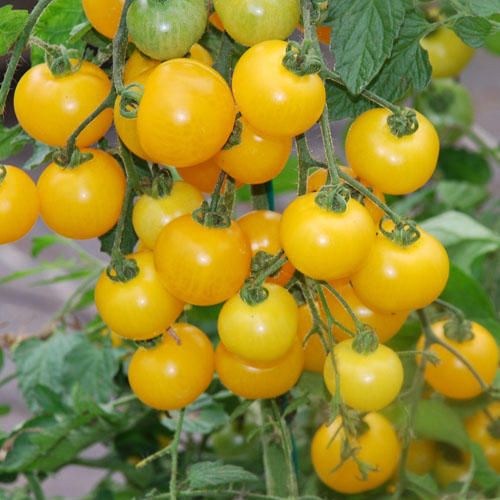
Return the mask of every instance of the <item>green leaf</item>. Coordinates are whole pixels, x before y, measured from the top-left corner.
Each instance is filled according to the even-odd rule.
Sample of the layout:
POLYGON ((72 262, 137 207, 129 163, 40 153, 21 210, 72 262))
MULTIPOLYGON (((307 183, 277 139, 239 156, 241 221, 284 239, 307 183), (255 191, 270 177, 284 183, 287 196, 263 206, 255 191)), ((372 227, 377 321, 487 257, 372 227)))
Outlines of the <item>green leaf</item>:
POLYGON ((33 170, 42 166, 44 166, 51 162, 52 162, 53 150, 47 145, 39 142, 35 142, 33 148, 32 155, 27 159, 23 165, 24 170, 33 170))
POLYGON ((38 257, 43 250, 57 244, 60 244, 62 239, 59 235, 51 234, 46 235, 34 237, 32 239, 31 255, 35 258, 38 257))
POLYGON ((472 443, 470 448, 472 453, 474 465, 474 480, 483 490, 490 491, 500 486, 500 475, 490 466, 482 448, 478 443, 472 443))
POLYGON ((28 144, 33 141, 23 130, 19 125, 9 128, 6 127, 0 123, 0 161, 5 160, 18 153, 28 144))
POLYGON ((447 209, 455 209, 465 211, 469 211, 476 207, 487 199, 489 195, 487 188, 484 186, 480 186, 465 182, 451 180, 449 181, 442 181, 436 185, 436 190, 437 194, 441 201, 446 205, 447 209))
POLYGON ((0 285, 13 281, 27 277, 36 275, 48 271, 55 270, 59 270, 70 267, 74 264, 64 258, 58 258, 51 261, 43 262, 37 266, 20 271, 15 272, 1 278, 0 279, 0 285))
MULTIPOLYGON (((52 44, 64 44, 66 47, 81 50, 85 47, 85 43, 81 40, 76 40, 72 43, 69 42, 72 29, 77 25, 86 21, 86 17, 83 11, 81 0, 54 0, 47 8, 39 19, 35 27, 33 34, 52 44)), ((44 61, 43 51, 36 47, 32 51, 32 65, 37 64, 44 61)))
POLYGON ((12 9, 12 5, 7 5, 0 8, 0 56, 6 54, 10 48, 15 42, 22 30, 28 17, 28 11, 16 9, 17 10, 12 9))
POLYGON ((403 3, 399 0, 339 0, 334 3, 333 17, 333 33, 331 46, 336 60, 336 69, 346 84, 349 91, 355 95, 365 88, 380 70, 385 60, 390 56, 393 46, 405 16, 405 9, 403 3))
POLYGON ((470 16, 466 16, 458 19, 452 27, 458 36, 468 45, 475 48, 483 47, 486 37, 492 33, 492 26, 490 22, 483 18, 470 16))
POLYGON ((436 216, 421 223, 421 227, 436 237, 446 246, 452 261, 467 273, 472 274, 472 267, 476 259, 488 253, 497 251, 500 247, 500 236, 488 228, 484 226, 467 215, 456 211, 449 211, 436 216))
POLYGON ((488 17, 492 15, 500 13, 500 0, 468 0, 468 6, 471 11, 475 14, 479 16, 488 17))
POLYGON ((415 422, 415 432, 419 438, 432 440, 447 443, 460 449, 465 450, 469 447, 469 439, 465 430, 464 424, 451 408, 447 406, 444 402, 436 400, 421 400, 418 404, 415 422))
MULTIPOLYGON (((420 45, 420 40, 429 30, 429 23, 415 11, 408 11, 404 20, 390 57, 383 66, 381 70, 373 80, 366 88, 389 101, 396 102, 408 95, 413 90, 418 91, 424 89, 430 81, 431 75, 431 68, 427 53, 420 45)), ((333 120, 337 120, 345 118, 352 118, 369 109, 378 106, 363 98, 352 94, 340 86, 329 81, 327 85, 327 94, 330 115, 333 120)))
POLYGON ((443 147, 440 152, 438 166, 439 170, 444 174, 446 178, 451 179, 466 181, 472 184, 483 185, 490 181, 492 174, 490 166, 487 160, 482 154, 462 148, 450 147, 443 147))
POLYGON ((208 488, 234 483, 253 482, 258 480, 257 476, 241 467, 234 465, 224 465, 220 462, 199 462, 189 467, 187 471, 187 479, 191 488, 195 489, 208 488))
POLYGON ((419 475, 415 474, 410 471, 406 470, 405 475, 407 482, 407 488, 411 491, 421 499, 423 500, 427 500, 430 498, 437 498, 439 495, 439 488, 434 478, 428 474, 424 475, 419 475))

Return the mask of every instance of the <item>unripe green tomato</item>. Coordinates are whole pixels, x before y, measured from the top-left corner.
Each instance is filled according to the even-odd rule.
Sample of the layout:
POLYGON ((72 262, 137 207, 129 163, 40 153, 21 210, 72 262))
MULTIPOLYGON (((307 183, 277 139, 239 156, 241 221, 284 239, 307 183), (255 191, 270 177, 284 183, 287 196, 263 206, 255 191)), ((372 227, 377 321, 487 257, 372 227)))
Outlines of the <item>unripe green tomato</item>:
POLYGON ((134 0, 127 13, 127 25, 132 42, 136 45, 139 50, 151 58, 159 60, 165 60, 182 57, 188 53, 193 44, 199 40, 205 31, 208 19, 208 12, 205 0, 134 0))
POLYGON ((439 135, 441 142, 450 144, 456 142, 473 123, 474 117, 474 109, 471 96, 467 88, 450 78, 439 79, 434 80, 426 90, 417 96, 415 103, 415 108, 428 118, 434 125, 439 135))

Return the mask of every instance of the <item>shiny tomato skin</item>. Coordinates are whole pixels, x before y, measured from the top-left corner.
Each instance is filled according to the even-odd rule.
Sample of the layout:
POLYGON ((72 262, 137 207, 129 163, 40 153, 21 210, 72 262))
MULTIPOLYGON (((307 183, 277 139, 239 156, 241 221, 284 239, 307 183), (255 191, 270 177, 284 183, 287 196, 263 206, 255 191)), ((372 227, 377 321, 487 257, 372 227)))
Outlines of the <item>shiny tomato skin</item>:
MULTIPOLYGON (((327 183, 327 169, 319 169, 309 175, 307 182, 307 192, 317 192, 327 183)), ((365 197, 361 202, 365 207, 372 217, 375 223, 378 223, 385 214, 383 210, 374 203, 365 197)), ((380 201, 385 203, 385 198, 383 193, 379 190, 371 187, 364 181, 355 175, 351 168, 342 166, 341 169, 356 180, 362 183, 366 187, 372 191, 373 193, 380 201)))
POLYGON ((135 0, 131 5, 127 13, 127 25, 131 39, 138 49, 149 57, 162 61, 175 58, 183 57, 189 50, 202 36, 208 22, 208 10, 204 0, 170 0, 166 2, 162 0, 135 0))
MULTIPOLYGON (((238 224, 250 242, 252 253, 254 256, 258 251, 263 251, 269 254, 275 255, 282 250, 280 239, 280 229, 281 215, 277 212, 266 210, 254 210, 244 215, 238 219, 238 224)), ((288 260, 276 275, 270 277, 265 281, 284 286, 292 277, 295 270, 288 260)))
POLYGON ((270 40, 287 39, 292 33, 300 20, 300 0, 214 0, 214 7, 222 22, 224 28, 231 37, 242 45, 251 46, 263 41, 270 40))
POLYGON ((82 6, 86 16, 93 27, 101 34, 108 38, 114 38, 117 32, 124 4, 124 0, 82 0, 82 6))
POLYGON ((286 51, 287 43, 279 40, 272 40, 259 43, 245 52, 236 65, 233 76, 232 86, 235 99, 242 114, 255 129, 268 135, 291 137, 298 135, 306 131, 314 125, 321 115, 326 101, 325 89, 321 79, 317 74, 302 76, 296 75, 283 66, 282 61, 286 51))
MULTIPOLYGON (((161 63, 161 61, 150 58, 136 49, 132 53, 125 64, 123 76, 124 84, 128 85, 132 83, 137 82, 137 78, 144 76, 144 72, 148 74, 161 63)), ((145 84, 145 79, 141 83, 145 84)))
POLYGON ((292 295, 283 287, 273 284, 267 284, 263 286, 268 292, 267 298, 263 301, 254 305, 247 304, 238 293, 225 302, 219 314, 218 321, 218 330, 219 336, 226 349, 241 358, 251 363, 267 363, 275 362, 286 354, 291 348, 297 337, 298 319, 298 308, 292 295))
POLYGON ((240 358, 228 351, 221 342, 216 350, 215 358, 216 370, 222 384, 233 393, 243 398, 252 400, 257 399, 265 399, 277 397, 289 391, 297 382, 302 372, 304 359, 303 350, 297 338, 291 349, 280 359, 272 363, 251 363, 240 358))
POLYGON ((180 168, 199 164, 211 158, 222 148, 232 132, 235 116, 235 107, 230 90, 223 78, 213 69, 191 59, 174 59, 160 65, 150 73, 138 110, 137 125, 140 142, 146 154, 156 162, 180 168))
MULTIPOLYGON (((375 411, 383 409, 395 400, 403 384, 403 367, 398 355, 394 351, 380 343, 375 351, 368 353, 358 353, 353 346, 353 339, 347 339, 336 344, 333 351, 340 381, 340 393, 343 400, 349 407, 362 412, 375 411)), ((324 364, 324 381, 330 393, 334 396, 337 390, 336 383, 336 373, 334 369, 331 354, 329 354, 324 364)))
POLYGON ((212 344, 206 335, 199 329, 191 325, 183 323, 177 323, 171 327, 177 339, 168 334, 164 334, 161 343, 152 348, 148 349, 141 347, 134 353, 129 368, 128 377, 132 390, 143 403, 157 410, 168 411, 183 408, 197 399, 208 387, 213 377, 214 371, 214 354, 212 344))
POLYGON ((386 119, 392 114, 388 109, 379 108, 366 111, 355 119, 348 132, 345 145, 348 163, 356 174, 372 186, 387 194, 406 194, 415 191, 421 187, 430 179, 436 168, 439 152, 439 137, 432 123, 417 111, 418 129, 415 133, 401 137, 393 136, 386 119))
POLYGON ((360 269, 350 278, 355 293, 364 304, 373 309, 389 313, 409 311, 427 306, 439 297, 446 285, 449 273, 449 259, 446 251, 440 242, 422 229, 418 228, 421 235, 418 241, 404 248, 381 234, 377 234, 372 250, 360 269))
POLYGON ((122 169, 117 161, 109 154, 103 151, 94 149, 84 149, 83 152, 92 154, 93 158, 73 168, 64 168, 52 163, 46 167, 38 181, 37 187, 40 200, 40 210, 42 218, 49 228, 63 236, 74 239, 86 239, 95 238, 102 235, 111 229, 117 222, 120 215, 126 188, 126 180, 122 169))
MULTIPOLYGON (((385 313, 381 311, 371 309, 365 305, 358 297, 350 284, 335 286, 337 292, 338 291, 362 323, 367 324, 373 328, 377 335, 380 342, 384 343, 391 339, 400 329, 408 317, 409 313, 408 311, 393 313, 385 313)), ((328 305, 335 319, 351 331, 355 333, 355 325, 352 318, 334 294, 326 290, 325 294, 328 305)), ((334 326, 333 333, 337 340, 341 341, 349 338, 349 334, 337 326, 334 326)))
MULTIPOLYGON (((17 119, 24 130, 35 139, 53 147, 63 147, 72 133, 104 100, 108 95, 111 89, 111 83, 105 72, 97 66, 84 60, 79 69, 70 75, 54 77, 45 63, 34 66, 23 75, 16 87, 14 95, 14 106, 17 119)), ((106 109, 87 126, 78 137, 76 143, 80 147, 85 147, 94 143, 104 136, 112 124, 113 113, 111 109, 106 109)))
POLYGON ((188 303, 196 305, 213 305, 226 300, 239 291, 250 271, 251 251, 248 241, 237 224, 233 221, 229 227, 219 228, 207 227, 194 220, 191 215, 185 215, 174 220, 161 231, 155 246, 155 264, 165 286, 173 295, 188 303))
POLYGON ((372 245, 375 238, 375 227, 372 219, 364 207, 354 199, 349 200, 346 211, 342 213, 327 210, 317 205, 315 192, 297 197, 285 210, 282 217, 280 232, 281 241, 286 254, 293 266, 303 273, 315 279, 332 280, 348 277, 360 267, 370 251, 372 245))
MULTIPOLYGON (((466 366, 450 352, 438 344, 432 344, 429 350, 441 360, 438 364, 427 363, 424 374, 427 382, 434 390, 450 398, 457 399, 469 399, 479 395, 483 392, 478 382, 466 366)), ((461 342, 448 338, 444 332, 445 320, 432 324, 432 330, 436 336, 454 348, 464 356, 477 371, 485 383, 489 385, 493 382, 499 362, 500 355, 498 346, 492 334, 478 323, 472 322, 471 326, 473 335, 472 339, 461 342)), ((419 340, 417 348, 422 351, 424 344, 424 337, 419 340)))
POLYGON ((191 213, 201 205, 204 199, 200 192, 193 186, 188 183, 181 181, 174 181, 170 194, 164 197, 155 198, 149 195, 145 194, 139 197, 133 208, 132 221, 134 229, 144 246, 152 250, 161 231, 166 225, 176 218, 191 213))
POLYGON ((376 469, 369 472, 366 480, 362 479, 356 462, 350 458, 339 466, 341 462, 342 441, 345 437, 344 429, 339 430, 341 423, 341 417, 337 417, 330 426, 322 425, 316 432, 312 440, 311 451, 312 462, 316 473, 324 484, 336 491, 347 494, 364 492, 378 487, 390 478, 394 472, 398 463, 400 454, 400 445, 396 433, 388 420, 379 413, 368 413, 363 419, 369 428, 352 442, 351 446, 358 449, 358 459, 376 469))
MULTIPOLYGON (((310 371, 322 374, 326 358, 326 353, 318 333, 314 333, 307 341, 304 347, 303 345, 305 358, 304 361, 304 370, 310 371)), ((302 343, 305 338, 311 330, 313 323, 312 316, 309 308, 306 303, 298 308, 298 334, 302 343)), ((318 310, 320 306, 317 304, 318 310)))
POLYGON ((221 173, 221 169, 217 165, 214 158, 211 158, 199 164, 178 169, 178 173, 182 179, 194 186, 204 193, 210 194, 214 191, 216 183, 221 173))
POLYGON ((162 285, 158 274, 155 269, 153 254, 149 251, 143 251, 127 256, 131 259, 134 259, 139 269, 138 275, 132 279, 123 283, 111 280, 104 271, 96 284, 95 297, 96 307, 103 320, 111 330, 119 336, 134 340, 146 340, 159 335, 163 332, 173 323, 183 310, 184 303, 171 295, 162 285))
MULTIPOLYGON (((498 473, 500 473, 500 438, 494 436, 488 429, 492 423, 485 411, 481 410, 466 420, 466 429, 470 439, 480 445, 491 467, 498 473)), ((491 416, 497 421, 497 426, 500 418, 500 401, 495 401, 486 408, 491 416)))
POLYGON ((440 27, 420 41, 421 45, 428 53, 429 57, 429 61, 432 67, 432 74, 433 78, 453 77, 457 77, 469 63, 475 54, 475 50, 463 42, 453 30, 445 27, 440 27))
POLYGON ((215 157, 215 161, 220 168, 237 180, 246 184, 261 184, 271 180, 283 170, 292 151, 292 139, 288 137, 275 137, 258 132, 243 118, 241 122, 242 127, 240 143, 228 149, 222 149, 215 157))
POLYGON ((0 182, 0 244, 10 243, 18 240, 27 234, 35 224, 39 214, 39 201, 37 189, 33 181, 24 171, 17 167, 8 165, 3 165, 6 171, 6 175, 0 182))

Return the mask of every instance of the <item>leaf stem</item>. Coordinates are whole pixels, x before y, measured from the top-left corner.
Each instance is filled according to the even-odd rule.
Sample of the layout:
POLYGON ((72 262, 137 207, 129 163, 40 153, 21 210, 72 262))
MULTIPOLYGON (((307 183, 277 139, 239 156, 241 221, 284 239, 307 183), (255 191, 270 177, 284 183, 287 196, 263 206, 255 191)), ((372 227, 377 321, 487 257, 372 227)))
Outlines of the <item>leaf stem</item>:
POLYGON ((185 414, 186 408, 180 410, 178 418, 175 432, 174 437, 170 446, 171 446, 170 455, 171 453, 171 474, 169 486, 170 500, 177 500, 178 496, 177 487, 178 459, 179 451, 179 446, 185 414))
POLYGON ((34 496, 35 500, 45 500, 45 496, 43 491, 39 480, 36 476, 34 472, 26 472, 25 475, 30 488, 34 496))
POLYGON ((2 115, 4 111, 7 98, 16 68, 22 55, 22 53, 28 42, 31 33, 37 21, 46 8, 53 0, 39 0, 29 15, 25 25, 15 44, 3 79, 0 88, 0 115, 2 115))

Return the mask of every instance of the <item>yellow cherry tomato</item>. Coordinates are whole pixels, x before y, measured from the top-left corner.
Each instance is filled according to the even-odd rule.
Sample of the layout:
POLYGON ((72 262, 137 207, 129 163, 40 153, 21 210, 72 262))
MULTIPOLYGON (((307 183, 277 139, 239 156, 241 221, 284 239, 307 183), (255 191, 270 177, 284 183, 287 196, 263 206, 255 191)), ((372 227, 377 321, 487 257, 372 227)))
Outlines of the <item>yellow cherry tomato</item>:
POLYGON ((174 220, 161 231, 155 246, 155 264, 165 286, 172 294, 188 303, 196 305, 213 305, 228 299, 241 288, 250 271, 251 251, 247 240, 237 223, 231 222, 230 227, 207 227, 194 220, 191 215, 185 215, 174 220))
POLYGON ((493 424, 498 430, 500 423, 500 401, 495 401, 486 408, 496 423, 494 424, 483 409, 474 415, 466 420, 466 429, 470 439, 480 445, 490 465, 496 472, 500 473, 500 436, 496 435, 492 430, 493 424))
POLYGON ((103 320, 110 329, 120 336, 134 340, 146 340, 157 336, 166 330, 176 319, 180 314, 184 306, 183 302, 172 296, 162 285, 158 274, 155 269, 153 255, 151 251, 144 251, 139 253, 131 254, 128 258, 135 260, 139 269, 138 275, 126 282, 112 281, 106 272, 102 273, 96 285, 95 294, 96 307, 103 320))
POLYGON ((199 191, 193 186, 185 182, 179 181, 174 182, 170 193, 166 196, 157 198, 145 194, 139 197, 134 207, 132 217, 133 228, 146 248, 153 249, 157 239, 162 229, 174 219, 183 215, 189 214, 199 207, 203 201, 203 197, 199 191))
POLYGON ((260 42, 245 52, 236 65, 233 76, 232 86, 235 99, 242 114, 256 130, 275 136, 286 136, 290 137, 301 134, 313 126, 321 115, 326 101, 325 89, 321 78, 316 74, 300 76, 288 70, 282 63, 287 47, 287 42, 276 40, 260 42))
MULTIPOLYGON (((469 399, 479 395, 482 391, 481 386, 469 369, 456 357, 441 345, 435 343, 430 346, 429 351, 438 357, 439 363, 435 365, 429 362, 425 366, 425 379, 434 390, 450 398, 459 399, 469 399)), ((471 321, 472 337, 462 342, 446 337, 444 327, 448 320, 444 320, 432 324, 432 330, 436 336, 459 352, 474 368, 486 384, 490 385, 493 381, 498 367, 500 354, 496 341, 490 332, 477 323, 471 321)), ((416 348, 422 351, 424 344, 424 339, 422 336, 416 348)))
POLYGON ((235 116, 235 107, 230 90, 223 78, 213 69, 191 59, 174 59, 161 64, 152 71, 148 78, 146 87, 138 109, 137 125, 140 142, 146 154, 156 162, 177 167, 184 167, 198 164, 211 158, 222 148, 232 132, 235 116))
MULTIPOLYGON (((151 58, 150 58, 136 49, 132 53, 125 64, 123 76, 124 84, 127 85, 137 81, 137 79, 144 76, 144 73, 148 74, 162 62, 151 58)), ((141 83, 145 84, 145 81, 141 83)))
POLYGON ((364 304, 371 308, 386 312, 403 312, 427 306, 439 296, 447 283, 449 272, 449 259, 446 251, 440 242, 419 227, 420 237, 416 242, 404 247, 386 237, 382 234, 377 234, 374 244, 368 257, 360 268, 351 278, 351 283, 356 294, 364 304))
MULTIPOLYGON (((97 66, 84 60, 78 69, 66 76, 54 76, 45 63, 34 66, 23 75, 16 87, 14 95, 14 106, 17 119, 24 130, 35 139, 54 147, 61 147, 65 146, 69 137, 77 128, 104 100, 108 95, 111 89, 111 83, 105 72, 97 66)), ((79 135, 76 142, 77 146, 82 147, 90 146, 104 136, 112 124, 113 114, 110 108, 102 111, 79 135)))
POLYGON ((432 74, 433 78, 451 77, 457 77, 469 63, 475 54, 475 50, 463 42, 453 30, 445 27, 441 27, 425 37, 420 41, 421 45, 428 53, 430 63, 432 67, 432 74))
POLYGON ((210 53, 200 44, 196 43, 191 48, 189 54, 189 58, 199 62, 207 66, 213 66, 214 61, 210 53))
POLYGON ((218 332, 221 340, 227 349, 236 355, 250 362, 274 362, 283 356, 289 351, 297 336, 298 320, 298 308, 292 295, 283 287, 273 284, 265 284, 264 288, 268 294, 266 299, 255 305, 246 304, 239 293, 230 298, 221 309, 218 319, 218 332))
POLYGON ((448 446, 440 445, 438 449, 433 472, 438 484, 443 488, 454 482, 462 482, 466 481, 470 473, 470 454, 464 453, 457 449, 448 446))
POLYGON ((377 413, 368 413, 363 419, 369 428, 356 438, 349 437, 351 446, 357 450, 357 457, 361 461, 372 467, 364 481, 361 475, 357 464, 351 457, 342 463, 342 455, 343 443, 346 438, 345 432, 341 425, 341 417, 337 417, 330 426, 322 425, 314 435, 311 447, 311 455, 314 468, 321 481, 333 490, 347 494, 364 492, 378 487, 390 478, 394 472, 398 463, 400 454, 400 445, 393 427, 385 417, 377 413))
POLYGON ((86 16, 94 28, 100 33, 108 38, 114 38, 117 32, 124 4, 124 0, 82 0, 82 6, 86 16))
MULTIPOLYGON (((180 177, 194 186, 204 193, 210 194, 214 191, 216 183, 222 171, 217 165, 214 158, 210 159, 192 167, 184 167, 177 170, 180 177)), ((236 188, 240 187, 242 183, 236 182, 236 188)))
POLYGON ((111 229, 117 222, 120 215, 126 188, 126 180, 122 169, 117 161, 109 154, 101 150, 91 149, 84 149, 83 152, 93 154, 91 159, 73 168, 67 168, 61 167, 55 163, 51 163, 43 172, 38 181, 37 187, 40 200, 40 212, 45 223, 55 232, 69 238, 78 239, 86 239, 95 238, 102 235, 111 229))
POLYGON ((39 204, 38 193, 35 185, 31 178, 23 171, 15 166, 5 165, 0 165, 0 244, 10 243, 16 241, 26 235, 35 224, 39 214, 39 204))
POLYGON ((375 237, 375 227, 372 219, 364 207, 354 199, 350 199, 345 212, 334 212, 321 207, 316 202, 316 193, 311 193, 297 197, 285 210, 282 217, 280 233, 284 250, 292 265, 301 272, 315 279, 333 280, 349 276, 360 267, 370 251, 375 237))
POLYGON ((200 329, 188 324, 179 323, 172 326, 172 335, 164 334, 162 342, 149 350, 141 346, 134 354, 129 367, 128 377, 132 390, 143 403, 156 409, 165 411, 183 408, 197 399, 208 387, 213 377, 214 371, 214 354, 212 344, 206 335, 200 329))
POLYGON ((437 455, 436 445, 433 441, 420 439, 415 439, 410 442, 406 466, 407 469, 414 474, 423 475, 430 473, 434 468, 437 455))
POLYGON ((291 348, 283 357, 274 362, 264 363, 249 362, 228 351, 221 342, 217 348, 215 358, 216 370, 222 384, 233 393, 246 399, 264 399, 277 397, 289 391, 297 382, 302 372, 304 359, 303 350, 297 338, 291 348))
POLYGON ((227 149, 221 150, 215 157, 216 164, 228 174, 240 182, 248 184, 259 184, 267 182, 277 176, 284 168, 292 150, 292 139, 288 137, 273 137, 256 131, 246 120, 242 118, 241 123, 242 127, 240 144, 227 149))
MULTIPOLYGON (((350 284, 335 286, 336 289, 351 308, 360 321, 372 327, 375 331, 381 343, 385 343, 397 333, 406 320, 409 314, 408 311, 393 313, 383 312, 371 309, 365 305, 358 297, 350 284)), ((334 294, 326 290, 325 294, 328 305, 334 318, 351 331, 355 333, 355 325, 353 319, 334 294)), ((349 334, 337 326, 333 326, 333 334, 337 340, 344 340, 349 338, 349 334)))
MULTIPOLYGON (((377 411, 389 405, 397 396, 402 386, 404 373, 402 364, 398 355, 391 349, 380 343, 375 351, 364 353, 357 352, 353 346, 353 339, 349 339, 340 342, 334 346, 333 353, 340 383, 340 393, 343 400, 347 405, 358 411, 377 411)), ((336 381, 336 372, 333 365, 332 354, 328 354, 324 367, 324 381, 330 393, 334 396, 337 390, 336 381)))
POLYGON ((421 114, 416 112, 419 127, 413 134, 398 137, 391 132, 387 119, 392 115, 390 110, 379 108, 366 111, 355 119, 348 132, 345 145, 347 159, 354 172, 371 185, 384 193, 393 194, 405 194, 413 192, 421 187, 430 179, 436 168, 439 152, 439 138, 437 132, 431 122, 421 114))

